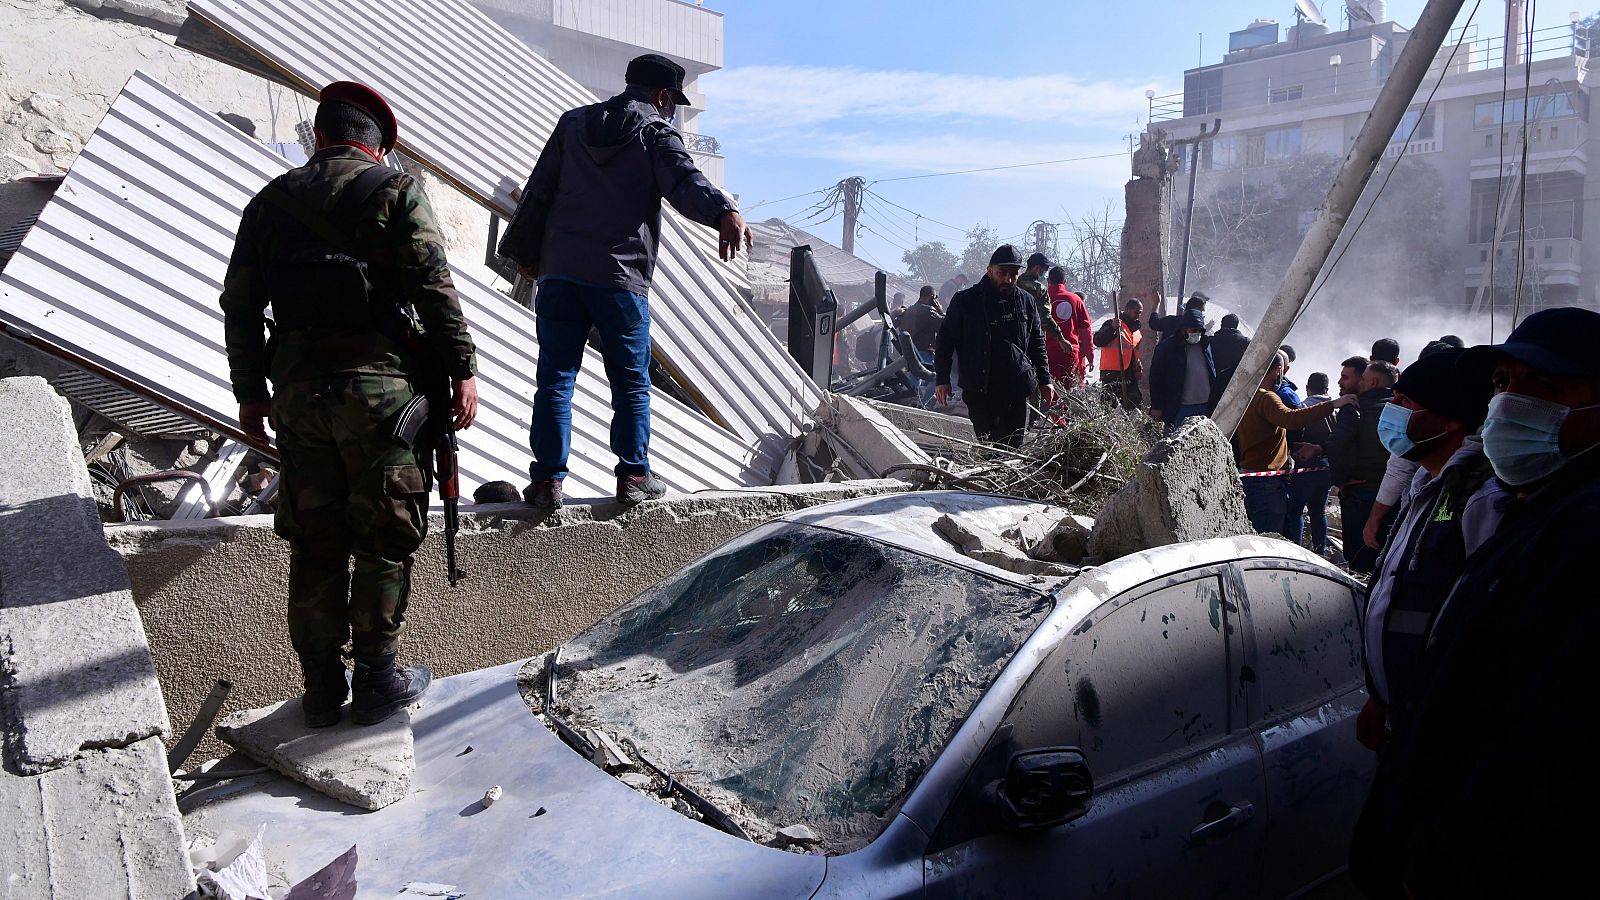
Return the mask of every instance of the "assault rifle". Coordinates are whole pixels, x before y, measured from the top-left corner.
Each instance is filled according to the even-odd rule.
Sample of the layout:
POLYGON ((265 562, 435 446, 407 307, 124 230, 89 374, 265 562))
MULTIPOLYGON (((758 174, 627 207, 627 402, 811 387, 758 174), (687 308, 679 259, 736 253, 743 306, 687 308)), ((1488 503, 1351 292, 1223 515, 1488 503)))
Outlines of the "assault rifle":
MULTIPOLYGON (((444 507, 447 579, 453 587, 468 574, 457 566, 456 539, 459 528, 459 476, 458 443, 450 416, 450 383, 448 377, 438 376, 424 380, 424 390, 413 398, 396 417, 394 434, 409 446, 416 446, 425 428, 428 433, 428 443, 422 451, 432 458, 431 476, 437 483, 440 498, 444 507)), ((420 343, 420 337, 410 330, 411 339, 420 343)), ((424 471, 428 473, 428 465, 424 460, 424 471)))

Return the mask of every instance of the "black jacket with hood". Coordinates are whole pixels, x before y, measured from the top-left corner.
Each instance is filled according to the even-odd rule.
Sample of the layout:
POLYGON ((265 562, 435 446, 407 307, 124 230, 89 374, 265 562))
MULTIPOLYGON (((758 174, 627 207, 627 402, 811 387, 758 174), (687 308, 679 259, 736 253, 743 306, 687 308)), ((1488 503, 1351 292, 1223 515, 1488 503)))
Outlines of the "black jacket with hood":
POLYGON ((499 245, 500 254, 540 274, 647 295, 658 250, 662 199, 692 221, 714 228, 723 214, 737 209, 730 199, 698 170, 676 130, 646 99, 645 91, 630 89, 601 103, 572 110, 561 117, 530 175, 518 207, 499 245))
POLYGON ((1008 402, 1024 398, 1043 384, 1050 383, 1047 355, 1037 306, 1030 294, 1015 286, 1002 291, 987 275, 976 284, 953 295, 946 314, 937 334, 935 350, 936 384, 950 384, 953 364, 959 356, 961 391, 982 395, 994 394, 997 400, 1008 402))

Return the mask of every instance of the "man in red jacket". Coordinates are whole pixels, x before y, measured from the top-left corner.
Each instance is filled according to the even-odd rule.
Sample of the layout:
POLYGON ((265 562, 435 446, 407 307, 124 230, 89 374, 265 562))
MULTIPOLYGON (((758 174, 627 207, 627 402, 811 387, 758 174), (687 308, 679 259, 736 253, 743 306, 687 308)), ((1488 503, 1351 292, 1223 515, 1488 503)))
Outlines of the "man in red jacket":
POLYGON ((1048 272, 1048 288, 1051 314, 1056 320, 1066 340, 1065 347, 1055 342, 1047 342, 1053 378, 1073 387, 1083 384, 1087 374, 1093 352, 1091 322, 1085 303, 1079 295, 1067 289, 1065 267, 1055 266, 1048 272))

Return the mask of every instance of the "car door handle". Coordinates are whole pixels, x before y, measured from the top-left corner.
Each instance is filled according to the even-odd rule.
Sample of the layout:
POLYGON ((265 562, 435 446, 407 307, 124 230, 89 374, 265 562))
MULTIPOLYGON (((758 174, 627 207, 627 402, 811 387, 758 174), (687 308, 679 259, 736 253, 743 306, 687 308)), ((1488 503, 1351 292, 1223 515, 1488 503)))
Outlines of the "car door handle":
POLYGON ((1254 812, 1253 803, 1245 802, 1228 808, 1224 815, 1201 823, 1195 826, 1190 833, 1191 842, 1200 843, 1229 833, 1243 826, 1253 817, 1254 812))

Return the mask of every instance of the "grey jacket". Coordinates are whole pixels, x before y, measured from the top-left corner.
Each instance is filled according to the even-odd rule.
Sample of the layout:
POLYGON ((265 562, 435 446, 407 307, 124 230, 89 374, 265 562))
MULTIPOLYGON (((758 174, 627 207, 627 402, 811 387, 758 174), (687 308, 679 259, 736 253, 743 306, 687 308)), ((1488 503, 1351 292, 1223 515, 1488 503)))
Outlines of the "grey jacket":
POLYGON ((698 170, 676 130, 645 99, 644 93, 630 90, 603 102, 564 113, 541 153, 499 246, 499 254, 538 272, 541 277, 555 277, 647 295, 658 253, 662 199, 693 221, 714 228, 723 214, 737 207, 698 170))

